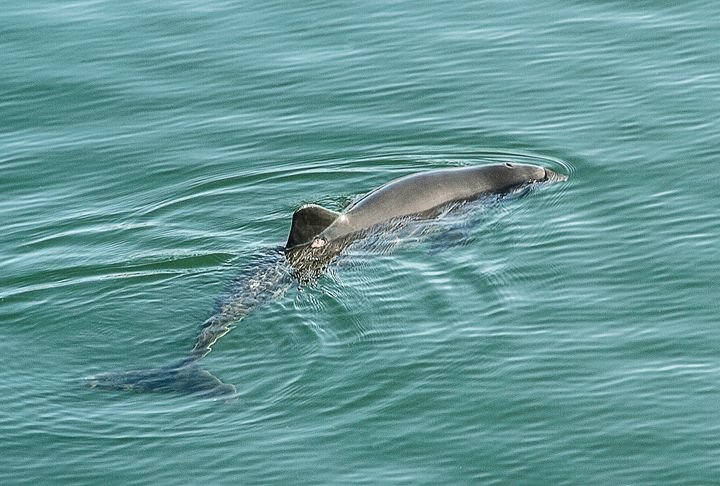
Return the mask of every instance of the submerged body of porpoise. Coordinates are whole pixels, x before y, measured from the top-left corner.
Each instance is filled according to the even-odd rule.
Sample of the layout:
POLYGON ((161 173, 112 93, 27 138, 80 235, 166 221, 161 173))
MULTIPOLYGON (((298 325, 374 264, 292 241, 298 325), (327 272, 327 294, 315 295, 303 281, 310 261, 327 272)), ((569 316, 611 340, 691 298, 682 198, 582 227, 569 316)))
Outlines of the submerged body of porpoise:
POLYGON ((322 273, 332 259, 353 241, 362 237, 370 230, 389 222, 409 216, 434 217, 447 205, 494 195, 503 195, 534 183, 566 180, 565 176, 539 166, 506 163, 486 166, 441 169, 414 174, 394 180, 374 190, 341 212, 334 212, 316 205, 305 205, 294 213, 287 242, 282 252, 276 252, 258 261, 252 271, 239 280, 225 301, 212 316, 205 321, 194 346, 188 356, 173 364, 154 369, 102 374, 89 379, 88 384, 95 388, 147 391, 159 391, 201 393, 226 396, 234 392, 234 386, 225 384, 208 372, 198 367, 197 361, 208 353, 215 341, 231 330, 231 326, 259 305, 279 295, 296 279, 302 280, 304 273, 322 273))

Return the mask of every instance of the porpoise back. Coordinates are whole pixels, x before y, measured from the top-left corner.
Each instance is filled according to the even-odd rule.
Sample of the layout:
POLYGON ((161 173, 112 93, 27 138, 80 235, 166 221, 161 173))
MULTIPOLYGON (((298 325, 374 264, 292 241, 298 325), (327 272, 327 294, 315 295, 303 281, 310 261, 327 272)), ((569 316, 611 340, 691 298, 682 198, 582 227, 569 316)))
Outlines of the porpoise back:
POLYGON ((286 250, 309 244, 321 246, 326 243, 360 233, 376 225, 401 217, 430 212, 434 209, 458 201, 466 201, 493 194, 503 194, 526 184, 547 180, 556 174, 542 167, 531 165, 506 163, 486 166, 442 169, 409 175, 389 182, 369 193, 361 199, 348 207, 340 214, 315 205, 304 206, 295 212, 286 250))

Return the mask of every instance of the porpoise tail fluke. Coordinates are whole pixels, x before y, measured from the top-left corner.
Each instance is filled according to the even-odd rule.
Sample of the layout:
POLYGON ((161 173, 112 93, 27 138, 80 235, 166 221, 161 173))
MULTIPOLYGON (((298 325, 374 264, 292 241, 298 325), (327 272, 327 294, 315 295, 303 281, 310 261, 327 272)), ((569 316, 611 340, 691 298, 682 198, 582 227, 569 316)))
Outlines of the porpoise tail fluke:
POLYGON ((259 306, 283 293, 289 286, 290 276, 286 268, 285 257, 281 249, 271 249, 256 256, 230 286, 218 303, 215 311, 203 324, 194 346, 186 357, 164 366, 147 369, 102 373, 87 379, 86 384, 92 388, 107 390, 122 390, 142 392, 182 393, 218 397, 230 397, 236 393, 235 387, 225 383, 209 372, 201 368, 196 362, 209 353, 213 344, 221 337, 230 331, 233 326, 259 306))
POLYGON ((209 372, 201 368, 192 360, 185 359, 174 364, 157 368, 105 373, 94 376, 87 380, 87 385, 92 388, 108 390, 125 390, 138 392, 193 393, 204 396, 215 397, 231 397, 237 392, 234 386, 223 382, 209 372))

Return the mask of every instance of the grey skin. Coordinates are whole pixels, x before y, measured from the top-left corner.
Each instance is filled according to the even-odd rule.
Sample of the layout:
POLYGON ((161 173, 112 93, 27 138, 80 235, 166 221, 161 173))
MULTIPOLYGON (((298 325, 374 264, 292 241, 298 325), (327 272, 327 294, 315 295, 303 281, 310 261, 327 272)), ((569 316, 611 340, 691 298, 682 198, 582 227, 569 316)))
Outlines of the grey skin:
POLYGON ((286 247, 286 253, 295 251, 299 247, 321 248, 331 242, 352 238, 375 226, 404 216, 417 215, 432 216, 437 209, 454 202, 467 201, 490 195, 504 194, 523 186, 537 182, 565 179, 551 170, 532 165, 506 163, 486 166, 443 169, 414 174, 394 180, 376 189, 339 214, 315 205, 304 206, 294 213, 293 223, 286 247))
POLYGON ((442 208, 454 202, 466 201, 492 195, 502 195, 536 182, 563 180, 567 178, 542 167, 509 163, 487 166, 436 170, 407 176, 390 182, 371 192, 341 213, 334 212, 316 205, 303 206, 294 213, 289 237, 285 249, 277 249, 253 261, 231 288, 216 310, 203 324, 193 347, 186 357, 168 365, 151 369, 104 373, 88 378, 87 383, 91 388, 148 392, 192 393, 216 397, 229 397, 235 394, 234 386, 226 384, 197 365, 198 361, 209 353, 214 343, 231 330, 232 326, 259 306, 279 296, 291 286, 293 281, 304 282, 321 274, 332 260, 352 241, 363 237, 368 230, 398 218, 414 215, 431 218, 437 216, 442 208))

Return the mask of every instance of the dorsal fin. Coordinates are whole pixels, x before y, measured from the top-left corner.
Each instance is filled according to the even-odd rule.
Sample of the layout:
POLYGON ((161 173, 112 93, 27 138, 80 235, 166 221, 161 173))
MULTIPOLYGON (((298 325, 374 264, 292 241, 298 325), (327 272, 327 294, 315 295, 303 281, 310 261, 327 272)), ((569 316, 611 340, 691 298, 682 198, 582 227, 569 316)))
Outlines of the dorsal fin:
POLYGON ((293 215, 291 230, 285 248, 289 249, 293 247, 311 242, 313 238, 319 234, 339 217, 339 213, 329 210, 317 205, 310 204, 302 207, 295 211, 293 215))

